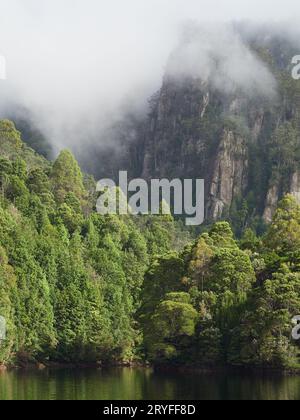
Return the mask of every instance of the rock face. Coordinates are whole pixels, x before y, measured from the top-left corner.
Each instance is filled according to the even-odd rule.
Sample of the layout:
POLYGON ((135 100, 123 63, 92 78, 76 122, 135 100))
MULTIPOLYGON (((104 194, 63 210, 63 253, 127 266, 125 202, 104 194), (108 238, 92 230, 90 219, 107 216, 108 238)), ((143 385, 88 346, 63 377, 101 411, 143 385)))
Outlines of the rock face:
POLYGON ((161 88, 150 101, 150 110, 147 118, 136 126, 124 127, 123 134, 128 130, 131 139, 121 154, 124 160, 115 164, 112 173, 121 168, 127 169, 131 177, 149 179, 157 178, 204 179, 206 196, 206 221, 212 221, 225 217, 235 218, 242 229, 257 219, 270 223, 278 203, 284 194, 290 192, 300 201, 300 82, 292 80, 290 70, 290 59, 295 51, 288 48, 287 44, 274 40, 267 46, 252 46, 259 60, 264 61, 276 80, 276 94, 272 97, 256 92, 246 92, 239 88, 229 91, 216 86, 208 80, 189 76, 178 78, 169 74, 165 76, 161 88))
POLYGON ((280 195, 279 194, 279 188, 277 184, 274 184, 269 190, 267 194, 265 209, 263 214, 263 218, 265 222, 269 223, 271 222, 279 200, 280 195))
POLYGON ((247 188, 248 162, 248 157, 247 147, 244 139, 240 136, 235 134, 231 131, 226 129, 223 134, 214 163, 212 177, 208 180, 209 184, 209 197, 207 209, 207 216, 215 220, 220 219, 224 212, 225 207, 230 207, 235 196, 243 195, 247 188))
POLYGON ((211 100, 209 92, 205 84, 200 81, 191 81, 191 83, 179 85, 174 81, 170 80, 166 80, 158 96, 153 99, 151 113, 145 129, 146 130, 142 176, 147 179, 155 175, 169 177, 181 177, 189 174, 194 175, 196 165, 201 172, 207 152, 205 135, 201 130, 201 125, 205 123, 206 119, 206 112, 211 100))
MULTIPOLYGON (((221 116, 225 113, 233 115, 234 109, 240 109, 241 105, 234 97, 229 104, 221 102, 217 93, 211 92, 206 84, 198 80, 190 80, 180 84, 172 80, 166 80, 159 95, 155 99, 153 108, 149 118, 147 134, 145 138, 142 177, 146 179, 155 177, 164 178, 204 178, 206 183, 206 194, 208 198, 206 207, 208 218, 219 219, 222 215, 225 207, 230 207, 235 196, 242 195, 247 190, 248 153, 246 135, 240 134, 235 129, 234 121, 228 121, 229 127, 225 127, 221 116)), ((257 132, 259 123, 255 120, 256 127, 252 129, 257 132)))
MULTIPOLYGON (((281 150, 286 146, 275 144, 276 130, 287 123, 293 126, 297 105, 292 100, 283 102, 281 97, 272 102, 261 98, 250 98, 237 93, 230 95, 217 92, 201 80, 191 79, 179 82, 166 77, 160 91, 152 100, 150 114, 138 139, 138 148, 131 156, 139 156, 138 170, 132 174, 146 179, 155 178, 201 178, 205 179, 206 197, 206 220, 216 220, 228 215, 236 201, 247 201, 251 195, 252 214, 263 218, 266 223, 271 221, 279 200, 285 193, 290 192, 300 200, 300 163, 296 161, 281 174, 281 150), (296 170, 291 173, 291 168, 296 166, 296 170), (279 156, 274 157, 275 151, 279 156)), ((298 131, 298 144, 300 136, 298 131)))
POLYGON ((297 170, 292 176, 291 182, 290 189, 291 194, 296 198, 299 204, 300 204, 300 170, 297 170))

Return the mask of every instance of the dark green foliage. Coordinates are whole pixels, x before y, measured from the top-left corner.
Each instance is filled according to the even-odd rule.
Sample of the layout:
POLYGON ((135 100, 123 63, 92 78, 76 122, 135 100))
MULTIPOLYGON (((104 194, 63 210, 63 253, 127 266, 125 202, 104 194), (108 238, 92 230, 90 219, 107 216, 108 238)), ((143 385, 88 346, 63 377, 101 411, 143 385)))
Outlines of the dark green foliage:
POLYGON ((247 365, 256 365, 268 367, 282 367, 296 366, 299 361, 299 349, 296 344, 291 338, 291 320, 300 310, 300 273, 291 273, 286 266, 282 266, 278 273, 274 273, 271 279, 265 281, 262 288, 256 290, 249 302, 249 307, 241 317, 241 325, 235 328, 232 335, 231 352, 229 360, 233 363, 247 365))
POLYGON ((10 121, 1 121, 0 127, 0 314, 7 320, 8 332, 7 339, 0 349, 0 362, 47 360, 74 362, 85 361, 130 360, 138 356, 137 350, 141 344, 141 336, 134 316, 140 306, 140 295, 145 272, 150 261, 155 255, 169 250, 175 231, 173 219, 158 216, 153 220, 149 217, 138 224, 134 217, 101 216, 90 211, 95 205, 95 182, 82 174, 77 162, 69 151, 63 151, 52 166, 21 143, 20 136, 10 121))
POLYGON ((30 121, 29 114, 28 116, 25 110, 22 110, 23 118, 13 118, 17 128, 22 134, 22 139, 24 139, 29 147, 35 150, 39 154, 49 159, 52 158, 53 152, 52 146, 46 137, 42 133, 38 128, 36 128, 32 122, 28 122, 30 121), (28 117, 26 120, 26 115, 28 117))
MULTIPOLYGON (((191 244, 186 245, 188 236, 171 216, 140 217, 124 216, 102 216, 92 211, 96 201, 94 180, 83 175, 71 152, 63 151, 52 165, 24 146, 17 131, 9 121, 1 121, 0 126, 0 315, 7 320, 7 338, 0 346, 0 363, 47 361, 67 362, 124 361, 145 358, 157 363, 192 364, 204 366, 223 364, 272 367, 294 367, 299 365, 299 346, 291 338, 292 318, 300 313, 300 208, 293 196, 288 195, 282 201, 264 237, 258 237, 253 229, 245 229, 253 200, 250 193, 247 201, 237 199, 234 211, 235 227, 242 238, 236 242, 230 223, 218 222, 191 244)), ((274 166, 285 170, 292 165, 289 151, 274 147, 274 166)), ((294 141, 293 126, 286 126, 281 129, 294 141)))
POLYGON ((157 363, 167 362, 205 366, 214 366, 220 364, 284 368, 289 367, 299 367, 300 348, 291 336, 292 328, 292 318, 300 313, 300 260, 299 256, 300 224, 300 208, 292 196, 287 196, 280 204, 273 222, 264 238, 258 238, 253 231, 247 229, 240 243, 240 248, 234 240, 230 226, 226 223, 217 223, 209 232, 202 235, 192 247, 187 247, 181 255, 173 255, 155 262, 145 278, 141 319, 143 328, 146 353, 150 359, 157 363))
POLYGON ((150 360, 154 360, 157 362, 175 361, 174 360, 182 361, 186 351, 190 348, 195 331, 198 314, 191 304, 189 294, 183 293, 168 293, 163 301, 158 304, 154 313, 151 317, 150 323, 145 330, 145 342, 148 347, 148 353, 150 360))

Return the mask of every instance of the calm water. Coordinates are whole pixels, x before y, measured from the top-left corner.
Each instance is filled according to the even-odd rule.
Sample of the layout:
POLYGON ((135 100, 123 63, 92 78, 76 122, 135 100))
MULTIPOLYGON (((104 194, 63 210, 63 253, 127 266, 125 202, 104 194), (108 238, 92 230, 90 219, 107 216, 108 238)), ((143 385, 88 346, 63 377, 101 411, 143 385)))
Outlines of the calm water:
POLYGON ((190 399, 203 400, 247 400, 251 399, 258 400, 300 400, 300 377, 274 376, 222 375, 200 374, 156 373, 149 369, 127 369, 79 370, 66 370, 34 372, 13 371, 0 374, 0 400, 118 400, 122 399, 129 400, 186 400, 190 399))

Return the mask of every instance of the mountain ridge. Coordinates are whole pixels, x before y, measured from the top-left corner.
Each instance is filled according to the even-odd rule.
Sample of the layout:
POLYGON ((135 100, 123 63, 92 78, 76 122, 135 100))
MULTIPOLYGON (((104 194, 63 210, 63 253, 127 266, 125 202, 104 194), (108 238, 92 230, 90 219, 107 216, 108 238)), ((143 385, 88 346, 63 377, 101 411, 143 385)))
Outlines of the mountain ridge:
POLYGON ((179 80, 171 76, 165 76, 161 89, 151 101, 151 109, 143 128, 144 132, 138 134, 136 143, 131 145, 130 159, 137 162, 135 176, 140 176, 146 179, 155 178, 204 178, 206 182, 206 221, 214 221, 224 218, 234 219, 235 213, 247 210, 247 214, 238 230, 249 226, 257 228, 264 223, 270 223, 278 203, 287 192, 299 199, 300 185, 300 157, 299 153, 300 141, 300 105, 299 101, 300 89, 300 81, 293 80, 291 74, 291 61, 296 49, 289 45, 290 53, 285 51, 282 45, 273 41, 267 46, 252 44, 252 52, 266 65, 276 81, 276 97, 271 98, 247 95, 237 89, 233 92, 222 92, 200 78, 189 77, 179 80), (138 162, 134 157, 142 153, 138 162))

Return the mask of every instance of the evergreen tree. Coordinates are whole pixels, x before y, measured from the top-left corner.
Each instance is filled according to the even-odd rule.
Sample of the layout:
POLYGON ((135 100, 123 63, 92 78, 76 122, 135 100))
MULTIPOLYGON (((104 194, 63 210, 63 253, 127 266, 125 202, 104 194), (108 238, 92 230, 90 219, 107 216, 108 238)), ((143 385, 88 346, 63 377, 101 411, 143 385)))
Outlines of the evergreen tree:
POLYGON ((68 193, 73 193, 78 200, 81 201, 85 198, 85 192, 83 182, 83 176, 79 166, 71 152, 67 150, 63 150, 58 157, 54 163, 51 174, 51 177, 53 188, 57 202, 61 204, 64 202, 66 197, 68 193))

